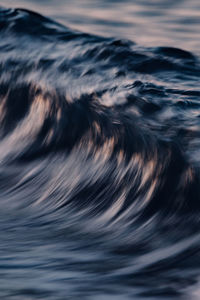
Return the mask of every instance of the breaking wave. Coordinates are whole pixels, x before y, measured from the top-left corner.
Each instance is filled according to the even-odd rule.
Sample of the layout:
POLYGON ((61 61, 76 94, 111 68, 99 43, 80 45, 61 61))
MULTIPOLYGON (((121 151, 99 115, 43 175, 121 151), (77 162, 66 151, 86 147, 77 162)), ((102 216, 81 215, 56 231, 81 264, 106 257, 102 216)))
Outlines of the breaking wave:
POLYGON ((160 47, 144 48, 130 41, 96 36, 74 31, 38 14, 26 10, 0 8, 0 171, 0 188, 1 210, 0 214, 1 260, 0 273, 1 297, 5 299, 73 299, 101 299, 147 298, 181 297, 190 291, 190 287, 198 282, 200 257, 199 253, 200 243, 199 221, 200 197, 199 186, 200 107, 199 96, 200 62, 198 57, 187 51, 178 48, 160 47))

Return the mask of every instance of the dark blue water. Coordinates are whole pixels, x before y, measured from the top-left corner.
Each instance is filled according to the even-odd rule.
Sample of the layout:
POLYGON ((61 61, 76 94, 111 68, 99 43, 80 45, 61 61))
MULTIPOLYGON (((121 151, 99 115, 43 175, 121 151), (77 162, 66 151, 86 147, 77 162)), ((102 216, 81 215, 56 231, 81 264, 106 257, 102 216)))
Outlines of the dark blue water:
POLYGON ((0 197, 1 204, 0 217, 0 299, 13 300, 49 300, 84 299, 88 300, 169 299, 199 299, 200 255, 200 149, 200 98, 199 5, 198 1, 185 1, 164 3, 164 1, 140 2, 98 1, 74 2, 62 1, 56 4, 52 1, 17 1, 2 1, 2 5, 25 7, 35 11, 1 7, 0 12, 0 197), (137 18, 130 17, 136 14, 137 18))

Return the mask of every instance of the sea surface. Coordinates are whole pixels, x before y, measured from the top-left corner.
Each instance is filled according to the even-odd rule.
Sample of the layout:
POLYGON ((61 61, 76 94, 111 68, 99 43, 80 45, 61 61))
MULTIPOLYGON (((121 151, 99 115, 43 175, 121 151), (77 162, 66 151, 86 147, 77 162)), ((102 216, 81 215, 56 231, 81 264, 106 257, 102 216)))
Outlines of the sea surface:
POLYGON ((154 0, 116 1, 94 0, 26 1, 2 0, 0 4, 0 226, 0 299, 4 300, 160 300, 165 299, 200 300, 200 0, 154 0))

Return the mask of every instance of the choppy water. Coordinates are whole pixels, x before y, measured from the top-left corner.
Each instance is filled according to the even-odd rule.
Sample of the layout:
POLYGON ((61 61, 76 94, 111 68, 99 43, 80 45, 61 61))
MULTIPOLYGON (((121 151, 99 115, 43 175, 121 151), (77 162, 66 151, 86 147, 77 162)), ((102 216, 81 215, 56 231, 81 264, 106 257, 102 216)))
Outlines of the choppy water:
MULTIPOLYGON (((61 1, 59 6, 52 2, 26 1, 26 6, 49 15, 51 19, 26 10, 0 8, 0 198, 1 202, 0 219, 0 298, 8 300, 47 299, 57 300, 74 299, 110 300, 115 299, 199 299, 200 253, 200 180, 199 176, 200 160, 200 66, 199 45, 199 2, 190 1, 171 2, 167 5, 160 1, 154 1, 150 9, 146 1, 132 3, 94 1, 92 7, 90 0, 76 9, 77 2, 61 1), (165 21, 172 25, 174 16, 185 37, 161 23, 165 21), (125 17, 131 16, 131 7, 142 12, 140 17, 125 24, 125 17), (157 35, 145 39, 153 29, 148 22, 154 16, 157 35), (139 36, 143 27, 142 19, 150 25, 148 29, 145 24, 144 36, 139 36), (191 21, 184 25, 185 15, 191 21), (57 24, 63 18, 64 25, 57 24), (80 22, 74 22, 79 15, 80 22), (181 19, 176 19, 178 11, 181 19), (159 33, 163 38, 159 42, 159 33), (106 22, 110 16, 110 23, 106 22)), ((15 6, 24 6, 19 0, 15 6)))

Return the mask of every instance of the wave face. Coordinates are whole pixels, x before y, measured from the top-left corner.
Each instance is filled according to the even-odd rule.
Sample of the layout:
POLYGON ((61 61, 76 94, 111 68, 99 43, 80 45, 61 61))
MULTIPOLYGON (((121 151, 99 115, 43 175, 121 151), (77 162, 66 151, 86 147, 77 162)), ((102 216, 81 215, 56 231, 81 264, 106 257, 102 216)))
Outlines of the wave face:
POLYGON ((1 201, 0 220, 0 299, 49 299, 149 299, 196 299, 194 291, 199 279, 200 249, 199 214, 200 204, 199 179, 200 147, 200 104, 199 100, 200 60, 194 54, 178 48, 162 47, 144 48, 130 41, 107 38, 76 32, 38 14, 26 10, 0 8, 0 169, 0 197, 1 201))

